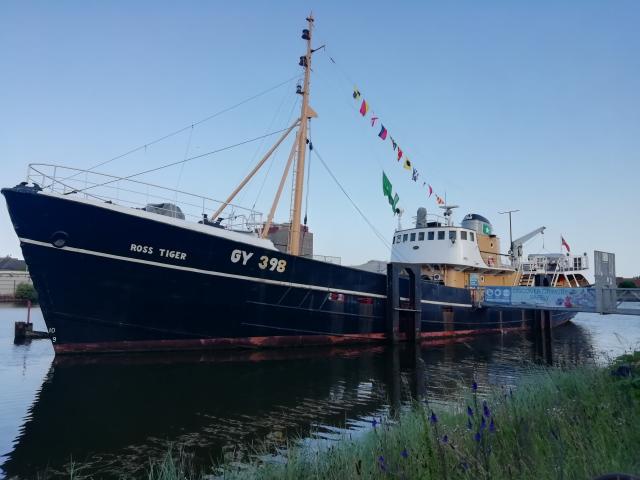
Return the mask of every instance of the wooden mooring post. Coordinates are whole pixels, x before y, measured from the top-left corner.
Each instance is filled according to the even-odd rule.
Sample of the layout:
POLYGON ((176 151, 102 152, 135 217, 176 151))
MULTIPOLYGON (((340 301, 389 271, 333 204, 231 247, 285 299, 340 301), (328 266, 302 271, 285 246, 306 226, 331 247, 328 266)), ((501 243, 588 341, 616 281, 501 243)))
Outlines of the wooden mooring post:
POLYGON ((31 312, 32 304, 30 300, 27 303, 27 318, 26 322, 22 321, 16 321, 14 324, 14 343, 21 343, 27 340, 34 339, 49 338, 48 332, 33 331, 33 324, 31 321, 31 312))
POLYGON ((386 330, 387 338, 392 344, 402 340, 417 342, 421 337, 422 296, 420 266, 415 264, 401 263, 388 263, 387 268, 387 293, 386 330), (407 281, 403 286, 401 290, 401 276, 405 272, 407 281))

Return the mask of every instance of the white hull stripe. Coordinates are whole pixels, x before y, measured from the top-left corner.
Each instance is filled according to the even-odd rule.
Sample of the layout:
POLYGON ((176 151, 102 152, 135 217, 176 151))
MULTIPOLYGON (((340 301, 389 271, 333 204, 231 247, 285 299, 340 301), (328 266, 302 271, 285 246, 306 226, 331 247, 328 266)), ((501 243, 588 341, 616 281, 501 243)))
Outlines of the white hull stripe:
MULTIPOLYGON (((57 248, 49 243, 23 238, 19 238, 21 242, 54 249, 90 255, 117 260, 124 261, 177 270, 239 280, 242 280, 288 287, 322 291, 329 293, 338 293, 384 299, 387 299, 387 295, 376 294, 374 293, 332 288, 323 286, 295 283, 228 273, 175 265, 116 255, 72 247, 67 247, 57 248)), ((467 304, 444 302, 432 300, 421 300, 421 303, 448 306, 453 306, 471 308, 472 304, 467 304)))
POLYGON ((376 298, 386 298, 386 295, 382 295, 373 293, 349 290, 337 289, 323 286, 303 284, 241 275, 200 269, 191 267, 181 266, 146 260, 116 255, 72 247, 66 247, 58 248, 48 243, 24 238, 20 238, 21 242, 27 243, 43 247, 90 255, 117 260, 183 271, 239 280, 243 280, 287 287, 307 289, 319 291, 329 292, 371 297, 376 298))

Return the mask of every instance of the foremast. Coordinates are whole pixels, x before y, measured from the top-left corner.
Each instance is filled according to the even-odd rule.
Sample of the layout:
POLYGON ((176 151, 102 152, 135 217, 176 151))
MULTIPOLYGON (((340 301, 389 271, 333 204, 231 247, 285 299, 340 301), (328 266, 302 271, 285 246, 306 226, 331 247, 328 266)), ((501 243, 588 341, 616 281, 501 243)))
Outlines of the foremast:
POLYGON ((280 183, 267 218, 258 234, 263 238, 267 237, 289 172, 294 159, 294 179, 292 189, 292 195, 288 244, 287 248, 289 253, 293 255, 300 255, 301 247, 301 220, 302 202, 304 187, 304 174, 306 151, 306 147, 308 143, 308 128, 309 120, 317 115, 309 105, 311 63, 313 51, 311 42, 314 25, 314 19, 311 13, 306 19, 308 24, 306 29, 303 29, 302 37, 306 42, 306 54, 300 57, 299 63, 304 69, 304 80, 302 86, 297 86, 297 93, 302 96, 301 109, 300 115, 264 156, 253 169, 240 183, 229 196, 212 215, 214 222, 238 193, 264 164, 284 140, 293 130, 297 125, 298 129, 280 183))
POLYGON ((311 13, 306 19, 308 23, 307 29, 303 30, 302 38, 306 40, 306 55, 300 58, 300 63, 304 70, 304 79, 302 91, 302 100, 299 131, 297 138, 297 157, 295 167, 295 178, 293 188, 293 199, 291 211, 289 243, 289 252, 293 255, 299 255, 301 247, 301 214, 304 183, 304 173, 307 139, 308 124, 311 117, 316 115, 309 109, 310 78, 312 55, 313 51, 311 42, 314 25, 314 19, 311 13))

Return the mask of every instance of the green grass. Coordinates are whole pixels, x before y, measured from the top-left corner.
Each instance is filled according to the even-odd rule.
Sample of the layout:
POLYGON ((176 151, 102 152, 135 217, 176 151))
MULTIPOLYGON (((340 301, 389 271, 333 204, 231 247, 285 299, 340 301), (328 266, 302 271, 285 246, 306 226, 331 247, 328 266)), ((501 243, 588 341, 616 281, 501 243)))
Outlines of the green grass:
POLYGON ((298 479, 393 478, 476 479, 480 478, 537 479, 545 478, 588 479, 607 472, 640 473, 640 353, 620 358, 608 369, 581 368, 568 372, 544 370, 513 392, 496 389, 486 401, 486 412, 482 400, 469 385, 469 397, 454 411, 439 411, 422 402, 391 424, 378 426, 371 432, 356 440, 346 438, 332 447, 314 451, 292 447, 280 464, 254 464, 247 469, 237 470, 223 466, 216 471, 224 478, 298 479), (622 363, 631 366, 631 376, 622 378, 611 374, 622 363), (473 409, 473 416, 468 414, 467 408, 473 409))

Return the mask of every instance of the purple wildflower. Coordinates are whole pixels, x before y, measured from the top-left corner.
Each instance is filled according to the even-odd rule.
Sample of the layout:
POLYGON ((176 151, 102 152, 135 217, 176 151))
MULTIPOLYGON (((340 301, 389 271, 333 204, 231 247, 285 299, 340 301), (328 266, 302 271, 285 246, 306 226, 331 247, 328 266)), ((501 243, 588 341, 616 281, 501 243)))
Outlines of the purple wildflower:
POLYGON ((488 406, 486 401, 483 401, 483 410, 484 416, 489 417, 490 417, 490 410, 488 406))
POLYGON ((475 393, 476 392, 478 387, 477 382, 474 381, 472 384, 472 389, 475 393))
POLYGON ((386 471, 387 468, 384 457, 383 456, 379 456, 378 461, 379 467, 382 471, 386 471))
POLYGON ((437 423, 438 420, 436 414, 432 411, 431 413, 430 422, 433 424, 437 423))
POLYGON ((493 418, 491 418, 489 427, 489 431, 493 433, 495 433, 496 430, 495 425, 493 418))
POLYGON ((404 448, 401 453, 402 458, 408 458, 408 452, 406 448, 404 448))
POLYGON ((470 418, 471 417, 475 414, 474 413, 473 409, 469 406, 467 406, 467 414, 470 418))
POLYGON ((445 434, 442 438, 442 443, 447 444, 448 442, 448 435, 445 434))
POLYGON ((378 423, 376 419, 374 418, 371 423, 374 428, 376 427, 378 423))
POLYGON ((486 422, 484 417, 482 417, 481 422, 480 429, 482 430, 486 428, 486 422))
POLYGON ((482 437, 482 435, 480 431, 479 431, 474 435, 474 439, 476 442, 480 442, 482 437))

